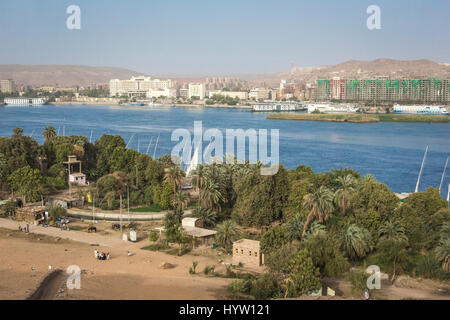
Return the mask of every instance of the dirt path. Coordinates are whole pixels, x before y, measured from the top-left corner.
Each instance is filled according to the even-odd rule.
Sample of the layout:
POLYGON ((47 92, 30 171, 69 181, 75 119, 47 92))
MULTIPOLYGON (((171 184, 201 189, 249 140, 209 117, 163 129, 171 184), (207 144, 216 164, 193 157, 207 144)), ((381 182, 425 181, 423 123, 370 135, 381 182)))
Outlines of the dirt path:
POLYGON ((29 296, 27 300, 53 300, 59 292, 67 278, 67 276, 62 270, 58 269, 49 273, 43 280, 33 293, 29 296))

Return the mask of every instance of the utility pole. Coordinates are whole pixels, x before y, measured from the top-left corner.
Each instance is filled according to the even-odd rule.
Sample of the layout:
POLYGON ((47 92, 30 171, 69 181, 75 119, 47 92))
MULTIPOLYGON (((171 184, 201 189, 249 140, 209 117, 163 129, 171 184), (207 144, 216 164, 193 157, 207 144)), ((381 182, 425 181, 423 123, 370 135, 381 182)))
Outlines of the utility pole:
POLYGON ((120 194, 120 230, 122 235, 123 235, 122 224, 122 194, 120 194))
POLYGON ((95 206, 95 198, 96 197, 92 196, 92 222, 95 223, 95 212, 94 214, 95 206))
POLYGON ((126 184, 127 188, 127 198, 128 214, 128 223, 130 223, 130 207, 129 192, 129 186, 130 185, 126 184))

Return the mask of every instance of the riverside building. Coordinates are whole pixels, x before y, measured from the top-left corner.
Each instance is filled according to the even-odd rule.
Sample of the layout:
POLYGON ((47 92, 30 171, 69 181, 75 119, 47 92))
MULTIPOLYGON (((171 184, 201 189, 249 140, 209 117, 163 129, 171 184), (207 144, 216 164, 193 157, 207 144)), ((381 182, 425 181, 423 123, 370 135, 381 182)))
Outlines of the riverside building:
POLYGON ((157 94, 162 92, 165 94, 174 93, 166 90, 172 89, 173 85, 172 81, 169 79, 165 80, 155 79, 151 79, 151 77, 140 76, 138 77, 133 77, 127 80, 112 79, 109 86, 110 90, 110 96, 113 97, 119 96, 117 97, 126 96, 130 97, 141 96, 153 96, 157 94), (153 95, 153 90, 155 92, 153 95))
POLYGON ((321 101, 328 100, 359 101, 398 101, 426 103, 446 103, 450 102, 450 80, 433 78, 423 79, 355 79, 351 80, 336 77, 329 80, 318 80, 316 90, 316 99, 321 101))

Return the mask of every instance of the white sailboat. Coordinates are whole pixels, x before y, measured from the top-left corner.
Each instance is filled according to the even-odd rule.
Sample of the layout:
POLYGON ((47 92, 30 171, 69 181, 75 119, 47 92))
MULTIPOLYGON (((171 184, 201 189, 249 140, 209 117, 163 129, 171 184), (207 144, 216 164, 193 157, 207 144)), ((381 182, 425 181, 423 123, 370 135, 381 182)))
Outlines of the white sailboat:
POLYGON ((199 146, 197 146, 187 167, 186 172, 186 177, 190 177, 191 172, 197 168, 199 160, 199 146))
POLYGON ((420 181, 423 170, 423 169, 425 162, 428 150, 428 146, 427 145, 425 152, 422 163, 419 174, 418 179, 416 185, 415 191, 417 194, 419 187, 420 181))

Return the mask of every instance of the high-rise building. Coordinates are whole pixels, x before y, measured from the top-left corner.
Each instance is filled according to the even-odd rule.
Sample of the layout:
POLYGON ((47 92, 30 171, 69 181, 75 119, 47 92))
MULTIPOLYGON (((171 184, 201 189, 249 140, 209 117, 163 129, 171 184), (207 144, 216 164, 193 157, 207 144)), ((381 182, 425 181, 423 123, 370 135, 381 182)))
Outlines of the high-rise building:
POLYGON ((189 98, 196 97, 196 98, 203 99, 206 95, 205 85, 202 83, 190 83, 188 87, 189 93, 189 98))
POLYGON ((13 80, 9 79, 5 80, 0 80, 0 92, 3 93, 11 93, 15 91, 16 91, 15 86, 15 84, 13 80))
POLYGON ((330 80, 317 80, 316 97, 317 100, 331 100, 335 99, 347 101, 388 101, 393 102, 398 101, 428 103, 446 103, 450 102, 450 80, 433 78, 423 79, 351 79, 353 80, 346 79, 334 78, 330 80))

